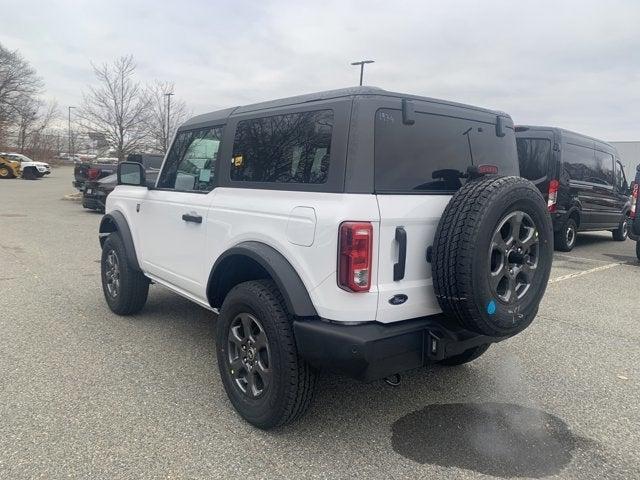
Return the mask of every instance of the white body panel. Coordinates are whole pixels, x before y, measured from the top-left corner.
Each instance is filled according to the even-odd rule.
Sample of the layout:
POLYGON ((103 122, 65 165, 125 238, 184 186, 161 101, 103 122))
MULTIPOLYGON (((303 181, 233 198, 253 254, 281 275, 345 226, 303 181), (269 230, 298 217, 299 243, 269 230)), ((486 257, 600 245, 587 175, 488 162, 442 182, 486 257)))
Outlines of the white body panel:
POLYGON ((379 211, 375 195, 320 193, 220 187, 207 194, 151 190, 140 187, 118 186, 107 198, 106 213, 117 210, 123 213, 131 229, 139 263, 146 275, 201 304, 207 304, 206 288, 210 271, 217 258, 227 250, 245 241, 255 241, 267 244, 282 254, 294 268, 303 282, 319 315, 334 321, 354 322, 375 320, 378 307, 378 290, 375 283, 378 261, 375 247, 372 265, 373 286, 369 292, 353 293, 340 289, 337 284, 337 272, 338 229, 342 222, 352 220, 373 222, 374 239, 379 236, 379 211), (203 217, 202 224, 183 222, 182 213, 196 213, 203 217))

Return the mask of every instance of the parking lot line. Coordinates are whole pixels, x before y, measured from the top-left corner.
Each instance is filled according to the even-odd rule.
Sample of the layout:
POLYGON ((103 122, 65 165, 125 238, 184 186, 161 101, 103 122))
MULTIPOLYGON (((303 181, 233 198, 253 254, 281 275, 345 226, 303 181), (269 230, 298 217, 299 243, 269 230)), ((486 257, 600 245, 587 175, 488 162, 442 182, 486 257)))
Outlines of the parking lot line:
POLYGON ((612 263, 600 266, 574 273, 569 274, 554 278, 549 280, 549 284, 560 282, 566 280, 580 276, 612 268, 623 264, 625 262, 615 262, 617 263, 612 263))
POLYGON ((608 261, 599 259, 584 257, 574 255, 566 254, 560 254, 556 252, 555 254, 554 252, 554 258, 558 257, 562 259, 575 260, 579 260, 593 262, 605 263, 608 261))

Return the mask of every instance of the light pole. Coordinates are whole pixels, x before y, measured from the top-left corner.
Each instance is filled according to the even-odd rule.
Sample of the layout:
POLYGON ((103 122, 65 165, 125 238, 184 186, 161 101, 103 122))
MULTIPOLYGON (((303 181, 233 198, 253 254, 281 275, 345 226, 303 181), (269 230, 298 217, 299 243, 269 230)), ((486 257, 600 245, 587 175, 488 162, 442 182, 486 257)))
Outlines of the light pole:
POLYGON ((165 144, 164 146, 165 154, 168 149, 170 138, 169 140, 170 130, 170 110, 171 96, 175 94, 172 92, 170 92, 165 94, 167 98, 167 122, 165 140, 165 144))
POLYGON ((360 65, 360 80, 359 84, 361 87, 363 83, 363 79, 364 65, 367 64, 374 63, 374 61, 372 60, 361 60, 363 61, 353 62, 350 64, 353 66, 360 65))
POLYGON ((72 106, 68 106, 68 137, 69 135, 68 142, 68 153, 70 161, 73 157, 72 152, 72 143, 71 122, 71 110, 76 108, 72 106))

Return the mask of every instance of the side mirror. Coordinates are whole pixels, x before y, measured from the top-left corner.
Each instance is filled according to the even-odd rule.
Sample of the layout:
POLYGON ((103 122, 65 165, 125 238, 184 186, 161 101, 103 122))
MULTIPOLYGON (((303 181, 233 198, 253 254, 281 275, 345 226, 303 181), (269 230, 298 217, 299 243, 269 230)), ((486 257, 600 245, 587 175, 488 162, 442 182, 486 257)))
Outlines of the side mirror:
POLYGON ((121 162, 117 168, 117 181, 118 185, 143 186, 147 186, 145 179, 145 172, 143 167, 140 163, 134 162, 121 162))

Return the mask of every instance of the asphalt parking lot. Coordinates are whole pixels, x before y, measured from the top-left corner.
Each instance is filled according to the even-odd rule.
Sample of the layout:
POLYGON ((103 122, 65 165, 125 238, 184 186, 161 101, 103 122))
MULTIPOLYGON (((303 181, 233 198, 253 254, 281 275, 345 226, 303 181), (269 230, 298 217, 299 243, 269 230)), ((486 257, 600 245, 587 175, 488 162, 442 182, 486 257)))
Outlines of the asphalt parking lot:
POLYGON ((214 346, 215 315, 155 285, 143 314, 125 319, 111 313, 104 302, 100 286, 97 229, 101 215, 82 209, 78 203, 61 199, 72 191, 70 167, 56 168, 50 177, 36 181, 6 180, 0 182, 0 478, 496 478, 640 478, 640 273, 633 242, 615 243, 608 232, 581 235, 573 252, 555 256, 552 278, 536 322, 521 335, 493 347, 473 364, 456 368, 437 367, 405 374, 399 388, 380 381, 368 385, 323 373, 311 412, 298 423, 273 432, 256 431, 233 412, 218 377, 214 346))

